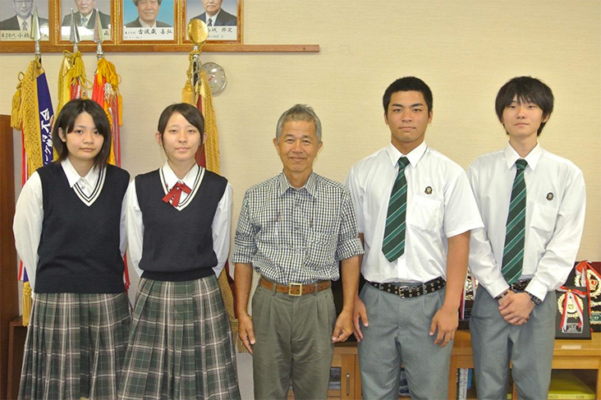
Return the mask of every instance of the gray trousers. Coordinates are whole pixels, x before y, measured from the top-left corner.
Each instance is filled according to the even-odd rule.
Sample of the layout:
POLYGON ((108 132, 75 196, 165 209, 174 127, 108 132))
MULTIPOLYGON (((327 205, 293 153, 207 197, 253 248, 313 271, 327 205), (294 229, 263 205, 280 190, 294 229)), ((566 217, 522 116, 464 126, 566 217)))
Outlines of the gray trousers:
POLYGON ((334 347, 331 340, 336 318, 336 313, 331 288, 318 293, 296 297, 274 292, 259 286, 254 294, 252 302, 253 321, 256 343, 253 348, 254 395, 256 400, 284 400, 291 383, 296 399, 318 400, 327 398, 330 370, 334 347))
POLYGON ((384 399, 398 399, 401 363, 404 363, 410 394, 413 399, 446 399, 448 395, 448 382, 450 358, 453 342, 442 348, 434 344, 436 336, 429 336, 429 330, 433 316, 441 307, 444 301, 445 289, 415 298, 401 298, 393 294, 386 293, 367 284, 363 287, 360 297, 366 305, 369 327, 362 326, 363 340, 358 344, 363 398, 367 400, 384 399))
POLYGON ((554 292, 548 293, 543 302, 534 308, 527 323, 517 327, 506 322, 498 311, 498 302, 482 287, 477 293, 470 323, 471 338, 474 357, 476 386, 478 399, 505 399, 508 389, 509 367, 510 359, 513 364, 512 375, 519 399, 527 399, 538 400, 547 398, 551 375, 551 365, 553 357, 557 298, 554 292))

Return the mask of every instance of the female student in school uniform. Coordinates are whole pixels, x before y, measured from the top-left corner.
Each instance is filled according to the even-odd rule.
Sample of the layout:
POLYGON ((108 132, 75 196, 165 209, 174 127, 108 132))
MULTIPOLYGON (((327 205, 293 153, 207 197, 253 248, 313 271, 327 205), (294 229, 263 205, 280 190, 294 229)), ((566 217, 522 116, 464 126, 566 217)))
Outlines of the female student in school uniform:
POLYGON ((129 186, 126 199, 129 252, 133 265, 141 276, 132 321, 130 337, 119 395, 123 399, 240 399, 235 367, 235 355, 228 315, 222 300, 217 278, 224 266, 229 251, 232 190, 226 179, 197 165, 195 159, 195 154, 204 141, 204 120, 199 111, 189 104, 182 103, 169 106, 161 113, 155 138, 166 154, 167 162, 159 169, 136 177, 129 186))
POLYGON ((111 146, 111 129, 105 112, 95 101, 78 99, 65 104, 52 128, 52 139, 58 160, 35 171, 24 186, 17 202, 13 229, 17 250, 26 268, 34 295, 32 314, 27 337, 18 399, 114 399, 117 395, 119 379, 127 345, 130 321, 129 304, 123 281, 124 263, 122 257, 126 246, 125 219, 122 206, 130 175, 122 169, 107 164, 111 146))

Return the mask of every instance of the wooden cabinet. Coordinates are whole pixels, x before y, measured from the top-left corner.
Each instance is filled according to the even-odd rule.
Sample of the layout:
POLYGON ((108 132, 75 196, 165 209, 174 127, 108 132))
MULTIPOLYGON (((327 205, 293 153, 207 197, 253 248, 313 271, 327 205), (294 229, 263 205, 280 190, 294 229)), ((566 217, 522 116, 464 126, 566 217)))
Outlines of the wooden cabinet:
MULTIPOLYGON (((552 368, 556 369, 577 370, 594 370, 596 376, 595 391, 597 398, 601 400, 601 333, 593 333, 592 340, 556 340, 552 368)), ((340 369, 340 390, 329 390, 327 399, 362 399, 359 364, 356 343, 344 343, 336 346, 332 366, 340 369)), ((459 368, 474 368, 469 331, 457 331, 450 363, 449 384, 449 399, 457 399, 457 388, 456 377, 459 368)), ((514 389, 512 399, 518 399, 514 389)))

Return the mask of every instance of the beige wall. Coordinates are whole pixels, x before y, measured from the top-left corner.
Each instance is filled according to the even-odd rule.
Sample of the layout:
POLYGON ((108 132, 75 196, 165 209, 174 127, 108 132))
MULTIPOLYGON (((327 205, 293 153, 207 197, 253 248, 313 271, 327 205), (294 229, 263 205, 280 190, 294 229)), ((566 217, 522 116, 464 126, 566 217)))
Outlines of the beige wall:
MULTIPOLYGON (((233 184, 235 195, 234 225, 245 189, 279 172, 281 165, 271 144, 277 118, 287 108, 297 102, 312 104, 323 121, 325 144, 315 165, 316 172, 337 180, 343 180, 352 164, 389 142, 389 132, 383 122, 381 96, 389 83, 404 75, 418 75, 431 86, 434 94, 434 119, 427 135, 427 142, 465 167, 480 154, 501 148, 507 141, 493 111, 494 96, 501 85, 514 76, 531 75, 540 78, 550 85, 556 95, 556 109, 541 138, 543 147, 574 161, 584 172, 587 185, 587 222, 579 258, 601 260, 601 127, 601 2, 597 0, 566 1, 562 0, 433 0, 427 1, 245 0, 245 44, 319 44, 322 50, 316 54, 248 53, 205 53, 201 60, 217 62, 225 68, 229 77, 228 88, 214 99, 220 132, 222 172, 233 184)), ((166 105, 179 101, 188 61, 186 53, 108 53, 107 58, 115 64, 122 79, 121 90, 124 100, 124 125, 122 131, 123 165, 133 176, 159 167, 164 159, 153 138, 159 114, 166 105)), ((25 69, 32 56, 1 54, 0 62, 0 113, 9 113, 18 72, 25 69)), ((50 87, 56 90, 62 54, 45 54, 43 58, 50 87)), ((94 73, 95 57, 87 54, 84 59, 89 77, 94 73)))

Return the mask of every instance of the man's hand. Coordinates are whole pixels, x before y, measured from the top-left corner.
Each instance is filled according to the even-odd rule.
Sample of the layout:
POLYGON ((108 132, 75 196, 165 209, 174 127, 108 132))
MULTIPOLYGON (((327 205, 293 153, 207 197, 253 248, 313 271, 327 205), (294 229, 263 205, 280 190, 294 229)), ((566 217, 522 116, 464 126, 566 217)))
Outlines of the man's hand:
POLYGON ((499 301, 499 311, 507 323, 518 326, 525 324, 528 320, 531 313, 535 306, 527 292, 517 293, 511 291, 499 301))
POLYGON ((353 329, 352 312, 343 310, 337 318, 334 330, 332 337, 332 343, 337 343, 346 341, 349 336, 353 333, 353 329))
POLYGON ((363 338, 361 330, 361 321, 366 328, 369 324, 367 315, 366 308, 362 300, 357 296, 355 302, 353 318, 354 330, 354 335, 359 343, 363 338))
POLYGON ((238 316, 238 323, 239 337, 242 341, 245 347, 249 352, 251 354, 253 354, 252 346, 256 343, 254 332, 253 323, 249 315, 245 313, 244 314, 240 313, 238 316))
POLYGON ((444 306, 439 310, 437 311, 432 320, 429 335, 433 336, 437 330, 438 333, 434 344, 444 347, 449 343, 449 341, 454 339, 455 332, 458 327, 458 310, 454 309, 451 307, 445 308, 444 306))

